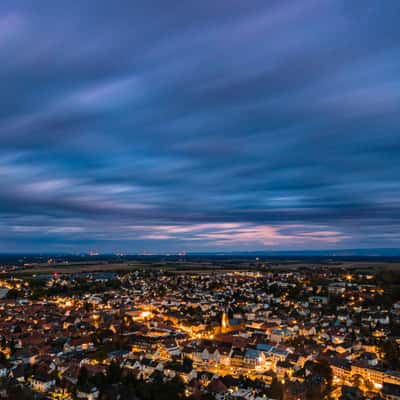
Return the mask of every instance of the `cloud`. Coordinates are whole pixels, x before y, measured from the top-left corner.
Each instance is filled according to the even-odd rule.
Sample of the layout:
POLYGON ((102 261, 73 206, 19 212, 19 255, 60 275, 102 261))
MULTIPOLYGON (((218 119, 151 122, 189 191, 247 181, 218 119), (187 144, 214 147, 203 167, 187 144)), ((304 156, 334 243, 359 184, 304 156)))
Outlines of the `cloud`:
POLYGON ((400 212, 399 77, 400 60, 398 15, 400 7, 396 0, 378 4, 372 1, 251 1, 187 1, 174 7, 161 1, 141 2, 121 1, 116 5, 102 0, 61 6, 45 0, 39 5, 7 0, 0 3, 0 78, 3 84, 0 98, 0 201, 1 251, 87 250, 91 246, 105 251, 178 250, 351 247, 395 247, 399 245, 400 212))

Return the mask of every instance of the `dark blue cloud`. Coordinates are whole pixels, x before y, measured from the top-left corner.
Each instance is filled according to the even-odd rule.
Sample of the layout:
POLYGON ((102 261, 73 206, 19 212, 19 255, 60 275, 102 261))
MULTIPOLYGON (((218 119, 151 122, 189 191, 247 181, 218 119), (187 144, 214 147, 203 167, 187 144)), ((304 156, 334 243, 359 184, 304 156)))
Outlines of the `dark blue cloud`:
POLYGON ((400 28, 397 20, 400 10, 398 1, 249 1, 189 1, 170 3, 159 1, 86 1, 62 5, 49 1, 4 1, 0 5, 0 77, 2 84, 0 102, 0 251, 86 250, 93 247, 103 251, 171 250, 336 248, 353 247, 398 247, 400 240, 400 28))

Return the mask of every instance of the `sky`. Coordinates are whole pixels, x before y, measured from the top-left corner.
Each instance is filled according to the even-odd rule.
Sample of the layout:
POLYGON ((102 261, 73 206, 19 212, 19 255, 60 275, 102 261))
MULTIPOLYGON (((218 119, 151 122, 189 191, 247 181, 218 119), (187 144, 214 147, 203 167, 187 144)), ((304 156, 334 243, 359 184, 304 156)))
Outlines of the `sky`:
POLYGON ((364 248, 400 248, 400 2, 396 0, 259 0, 105 1, 1 0, 0 13, 0 252, 54 252, 229 251, 364 248))

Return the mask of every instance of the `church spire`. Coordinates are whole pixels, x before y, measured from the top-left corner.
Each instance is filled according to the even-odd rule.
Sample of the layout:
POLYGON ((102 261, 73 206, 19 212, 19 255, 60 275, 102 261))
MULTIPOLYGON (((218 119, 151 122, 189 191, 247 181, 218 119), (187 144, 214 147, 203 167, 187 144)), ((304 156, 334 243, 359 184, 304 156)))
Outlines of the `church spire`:
POLYGON ((224 310, 222 314, 221 323, 221 329, 222 333, 223 333, 228 331, 230 327, 229 320, 228 316, 225 310, 224 310))

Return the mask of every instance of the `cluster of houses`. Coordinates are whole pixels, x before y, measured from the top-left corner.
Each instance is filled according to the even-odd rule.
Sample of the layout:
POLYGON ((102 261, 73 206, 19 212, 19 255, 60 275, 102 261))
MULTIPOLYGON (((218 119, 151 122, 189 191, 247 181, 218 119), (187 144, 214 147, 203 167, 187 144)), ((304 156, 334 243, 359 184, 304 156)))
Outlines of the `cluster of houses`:
POLYGON ((361 398, 400 399, 400 374, 385 353, 385 342, 398 347, 398 339, 392 329, 400 321, 400 304, 384 305, 384 291, 370 274, 321 269, 308 271, 270 272, 232 272, 198 273, 138 272, 91 278, 103 282, 102 291, 74 291, 75 280, 67 276, 55 277, 48 280, 40 298, 33 297, 29 284, 23 282, 20 297, 0 299, 0 398, 7 398, 8 385, 20 385, 49 398, 97 400, 101 391, 94 385, 84 388, 78 386, 79 373, 84 367, 89 375, 105 374, 110 363, 117 363, 123 372, 149 383, 157 376, 166 381, 178 377, 184 382, 187 396, 200 399, 206 394, 218 399, 308 399, 310 385, 333 398, 344 399, 361 398), (330 375, 319 373, 316 365, 326 365, 330 375))

